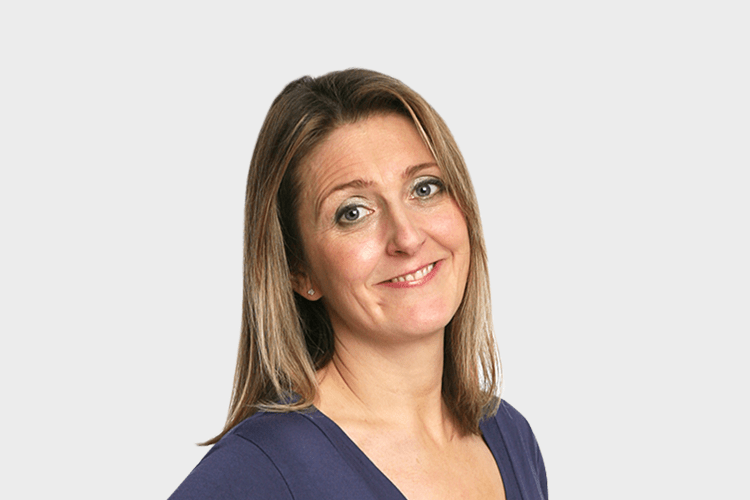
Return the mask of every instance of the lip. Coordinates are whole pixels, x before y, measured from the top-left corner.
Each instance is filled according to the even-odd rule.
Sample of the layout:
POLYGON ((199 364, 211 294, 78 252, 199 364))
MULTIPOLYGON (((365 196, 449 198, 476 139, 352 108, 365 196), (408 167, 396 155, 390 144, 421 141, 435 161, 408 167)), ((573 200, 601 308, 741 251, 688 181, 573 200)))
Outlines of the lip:
MULTIPOLYGON (((421 286, 432 280, 441 266, 443 260, 435 262, 433 267, 428 274, 418 279, 410 281, 402 281, 394 282, 389 279, 378 284, 380 285, 392 288, 411 288, 421 286)), ((408 274, 412 274, 421 269, 430 265, 429 263, 412 271, 399 275, 400 276, 404 276, 408 274)))

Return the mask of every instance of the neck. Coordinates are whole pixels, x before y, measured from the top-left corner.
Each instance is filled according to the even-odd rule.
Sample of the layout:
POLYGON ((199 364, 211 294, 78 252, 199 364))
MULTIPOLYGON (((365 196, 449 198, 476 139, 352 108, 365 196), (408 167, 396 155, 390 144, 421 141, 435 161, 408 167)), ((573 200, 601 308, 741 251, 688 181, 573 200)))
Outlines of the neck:
POLYGON ((334 356, 331 362, 319 371, 319 392, 315 404, 324 413, 338 423, 370 422, 389 427, 394 426, 404 429, 430 429, 434 432, 450 432, 452 421, 442 399, 443 349, 444 333, 440 331, 429 337, 411 343, 379 345, 365 344, 355 338, 337 337, 334 356))

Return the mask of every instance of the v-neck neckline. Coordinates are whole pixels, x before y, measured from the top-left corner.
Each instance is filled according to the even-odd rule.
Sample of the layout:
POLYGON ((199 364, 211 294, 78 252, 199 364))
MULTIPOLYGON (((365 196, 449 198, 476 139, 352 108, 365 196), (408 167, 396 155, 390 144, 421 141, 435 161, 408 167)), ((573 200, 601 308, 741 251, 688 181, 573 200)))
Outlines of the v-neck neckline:
MULTIPOLYGON (((357 463, 378 483, 379 491, 389 491, 389 498, 397 498, 401 500, 408 500, 395 484, 388 478, 346 433, 340 426, 317 408, 313 406, 309 411, 302 413, 315 425, 320 428, 323 433, 337 450, 346 458, 357 463)), ((511 496, 507 495, 509 489, 519 493, 516 477, 509 459, 509 452, 501 431, 498 426, 493 417, 487 417, 480 422, 480 430, 484 441, 491 452, 499 471, 505 492, 506 500, 514 500, 522 498, 518 494, 511 496), (497 434, 497 440, 486 434, 497 434)))
POLYGON ((408 500, 405 496, 398 488, 374 463, 345 432, 342 428, 320 410, 313 406, 310 412, 305 412, 304 415, 320 428, 323 433, 337 450, 347 459, 347 463, 357 462, 368 474, 368 479, 375 479, 378 487, 377 491, 389 491, 389 498, 397 498, 403 500, 408 500))

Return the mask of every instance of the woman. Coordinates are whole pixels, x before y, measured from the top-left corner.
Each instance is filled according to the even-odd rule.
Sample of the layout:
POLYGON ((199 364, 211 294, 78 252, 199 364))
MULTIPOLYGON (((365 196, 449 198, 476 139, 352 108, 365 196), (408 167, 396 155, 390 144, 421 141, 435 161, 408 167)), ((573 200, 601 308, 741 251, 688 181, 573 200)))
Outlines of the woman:
POLYGON ((216 444, 171 498, 356 499, 428 498, 517 499, 548 498, 543 461, 531 429, 521 415, 498 397, 498 366, 492 329, 486 256, 475 195, 463 159, 445 123, 419 95, 395 79, 372 71, 348 70, 291 82, 274 101, 257 140, 247 183, 243 325, 230 413, 223 433, 205 444, 216 444))

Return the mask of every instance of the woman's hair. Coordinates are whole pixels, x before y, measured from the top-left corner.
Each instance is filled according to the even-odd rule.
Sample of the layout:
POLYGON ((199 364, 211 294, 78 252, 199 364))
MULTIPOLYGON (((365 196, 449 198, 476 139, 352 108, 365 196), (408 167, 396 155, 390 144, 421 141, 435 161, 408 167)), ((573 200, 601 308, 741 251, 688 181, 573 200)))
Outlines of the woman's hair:
POLYGON ((481 418, 497 410, 500 366, 496 353, 492 327, 489 282, 486 253, 476 198, 465 163, 449 130, 441 118, 423 98, 398 80, 373 71, 350 69, 313 78, 306 76, 290 83, 273 102, 260 132, 250 165, 246 192, 242 328, 233 390, 227 422, 221 434, 204 444, 214 443, 241 421, 260 410, 280 412, 305 409, 312 405, 317 390, 316 371, 331 360, 334 348, 333 329, 322 301, 310 301, 294 293, 291 278, 304 269, 305 259, 297 221, 299 195, 301 191, 299 169, 305 167, 305 159, 336 128, 379 114, 399 114, 412 120, 441 170, 448 193, 454 198, 466 219, 471 247, 470 267, 463 299, 456 313, 445 329, 443 399, 464 432, 478 433, 481 418))

